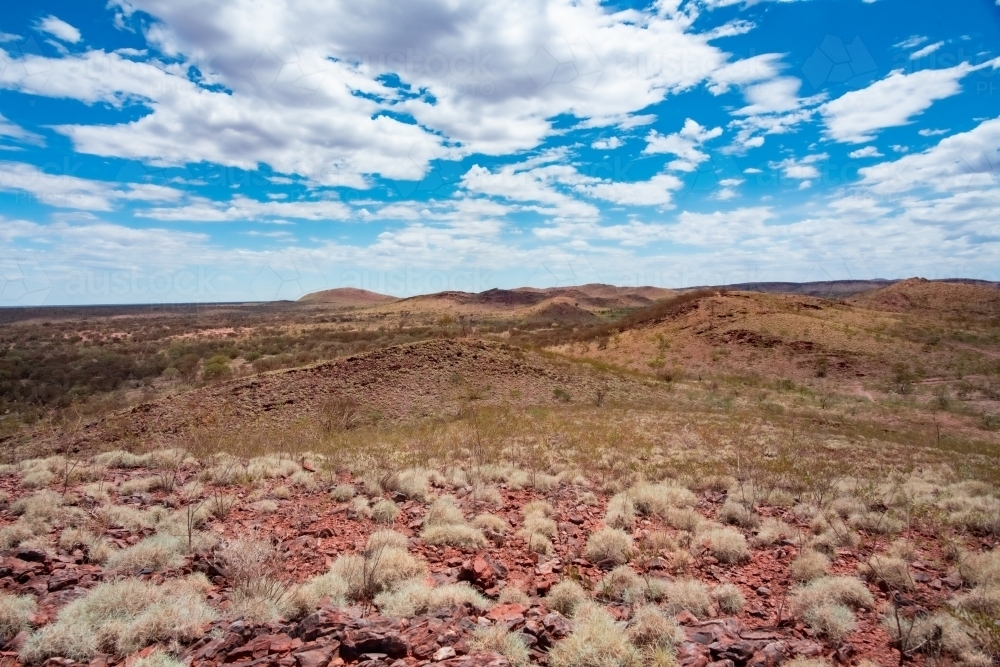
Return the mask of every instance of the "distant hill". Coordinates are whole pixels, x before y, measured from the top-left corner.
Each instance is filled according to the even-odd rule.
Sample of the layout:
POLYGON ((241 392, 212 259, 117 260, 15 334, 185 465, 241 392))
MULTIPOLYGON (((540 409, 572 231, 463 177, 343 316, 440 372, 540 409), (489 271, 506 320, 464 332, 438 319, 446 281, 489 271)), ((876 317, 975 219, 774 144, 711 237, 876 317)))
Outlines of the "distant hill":
POLYGON ((710 288, 763 293, 796 294, 828 298, 843 298, 883 289, 899 283, 917 280, 927 283, 951 283, 997 289, 1000 283, 973 279, 953 278, 932 280, 913 278, 905 281, 884 279, 819 281, 799 283, 793 282, 754 282, 690 288, 690 290, 710 288))
POLYGON ((335 288, 305 295, 299 299, 299 303, 331 305, 345 307, 370 307, 394 302, 399 300, 395 297, 357 288, 335 288))

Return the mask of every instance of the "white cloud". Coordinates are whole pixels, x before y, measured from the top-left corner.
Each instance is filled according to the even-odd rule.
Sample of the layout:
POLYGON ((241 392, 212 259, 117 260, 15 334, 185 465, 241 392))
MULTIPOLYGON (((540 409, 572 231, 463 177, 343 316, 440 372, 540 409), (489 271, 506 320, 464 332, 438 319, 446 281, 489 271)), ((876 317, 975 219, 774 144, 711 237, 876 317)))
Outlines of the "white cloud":
POLYGON ((721 135, 723 131, 720 127, 708 129, 688 117, 680 131, 667 135, 662 135, 653 130, 646 137, 647 144, 641 153, 646 154, 670 154, 675 155, 680 159, 672 161, 668 166, 670 169, 687 172, 694 171, 698 165, 709 159, 709 155, 697 148, 704 143, 721 135))
POLYGON ((937 145, 922 152, 904 156, 894 161, 886 162, 859 170, 861 177, 861 184, 880 194, 900 193, 923 188, 941 192, 953 192, 984 188, 996 188, 1000 183, 1000 166, 1000 117, 982 123, 972 130, 942 139, 937 145))
POLYGON ((96 211, 111 211, 115 206, 115 202, 128 201, 163 202, 179 200, 184 193, 172 188, 151 184, 119 184, 85 179, 70 175, 49 174, 30 164, 15 162, 0 162, 0 190, 29 193, 43 203, 56 207, 96 211))
POLYGON ((928 137, 944 135, 948 133, 950 129, 932 129, 926 128, 918 131, 919 136, 928 137))
POLYGON ((765 113, 785 112, 792 111, 799 108, 801 104, 798 94, 802 82, 797 77, 775 77, 765 82, 753 85, 745 89, 744 94, 750 104, 738 111, 740 115, 753 115, 765 113))
POLYGON ((240 196, 228 202, 220 202, 199 198, 184 206, 171 208, 162 207, 136 211, 137 217, 145 217, 165 221, 191 221, 214 222, 256 220, 272 217, 312 220, 342 220, 351 217, 352 209, 338 200, 304 201, 273 201, 263 202, 240 196))
POLYGON ((44 139, 39 135, 29 131, 11 122, 0 113, 0 137, 6 137, 18 141, 39 146, 44 145, 44 139))
POLYGON ((913 116, 918 115, 931 106, 934 101, 949 97, 960 92, 959 82, 964 76, 978 68, 965 63, 946 69, 926 69, 908 74, 896 69, 885 78, 863 89, 849 92, 838 98, 822 105, 820 109, 826 128, 827 135, 833 140, 846 143, 860 143, 872 140, 879 129, 909 124, 913 116))
POLYGON ((866 146, 866 147, 853 151, 849 153, 849 158, 854 159, 873 157, 883 157, 883 154, 879 152, 877 148, 873 146, 866 146))
MULTIPOLYGON (((305 6, 273 0, 238 0, 210 12, 195 0, 120 0, 123 12, 146 11, 156 19, 146 32, 148 42, 181 63, 131 62, 116 55, 94 52, 58 59, 2 57, 16 65, 0 84, 35 94, 120 104, 139 100, 152 112, 128 124, 60 127, 83 152, 169 164, 205 161, 251 169, 262 162, 283 173, 299 173, 321 184, 366 187, 368 174, 413 180, 425 175, 430 161, 477 153, 500 155, 535 147, 553 132, 551 119, 569 114, 584 122, 634 126, 652 119, 636 113, 672 94, 698 86, 727 64, 729 56, 691 29, 693 19, 683 12, 672 14, 610 9, 596 2, 518 0, 497 4, 460 0, 417 0, 404 8, 389 0, 360 3, 341 1, 305 6), (187 65, 198 66, 207 83, 224 85, 228 92, 212 92, 187 81, 187 65), (416 98, 382 82, 392 72, 413 89, 427 92, 416 98), (418 125, 385 115, 383 109, 417 119, 418 125), (496 30, 497 25, 518 26, 510 30, 496 30)), ((743 75, 725 72, 720 79, 738 81, 743 75)))
POLYGON ((617 136, 607 139, 595 140, 591 145, 592 148, 599 150, 613 150, 618 148, 624 144, 617 136))
POLYGON ((49 15, 40 21, 37 27, 38 30, 51 35, 63 41, 75 44, 81 40, 81 34, 78 29, 53 15, 49 15))
POLYGON ((926 36, 914 35, 894 45, 894 47, 899 49, 908 50, 920 45, 928 39, 926 36))
POLYGON ((944 45, 945 41, 940 41, 926 46, 910 54, 910 60, 920 59, 927 56, 938 50, 944 45))
POLYGON ((634 182, 605 180, 598 182, 588 182, 577 185, 576 190, 593 198, 621 205, 636 206, 665 206, 670 204, 672 200, 672 192, 678 190, 683 187, 683 182, 676 177, 668 174, 658 174, 645 181, 638 181, 634 182))
MULTIPOLYGON (((809 155, 798 160, 793 157, 787 158, 779 162, 773 162, 769 163, 770 168, 780 170, 785 177, 800 180, 815 179, 820 176, 820 171, 816 168, 815 163, 828 159, 827 153, 809 155)), ((804 187, 812 186, 810 183, 804 187)), ((804 186, 800 183, 800 188, 804 186)))
POLYGON ((723 93, 733 86, 742 86, 775 78, 780 73, 781 59, 781 54, 762 54, 723 65, 711 73, 709 89, 713 94, 718 95, 723 93))

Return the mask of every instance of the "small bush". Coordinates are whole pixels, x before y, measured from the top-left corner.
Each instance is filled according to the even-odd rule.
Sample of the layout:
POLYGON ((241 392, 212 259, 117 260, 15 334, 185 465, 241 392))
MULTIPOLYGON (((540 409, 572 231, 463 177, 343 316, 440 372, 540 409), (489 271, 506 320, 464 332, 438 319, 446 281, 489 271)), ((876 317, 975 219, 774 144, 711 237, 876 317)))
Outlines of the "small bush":
POLYGON ((824 554, 810 549, 806 549, 801 552, 792 562, 790 566, 790 573, 795 580, 802 582, 809 582, 827 575, 830 567, 830 561, 824 554))
POLYGON ((675 614, 681 611, 687 611, 699 618, 707 618, 711 613, 712 609, 710 592, 705 584, 696 579, 678 579, 674 581, 663 582, 660 586, 662 596, 666 601, 663 607, 669 614, 675 614))
POLYGON ((122 483, 119 487, 118 491, 120 495, 125 496, 152 492, 163 488, 163 479, 159 476, 152 476, 148 477, 139 477, 130 479, 122 483))
POLYGON ((544 516, 552 516, 555 512, 554 508, 549 502, 542 500, 533 500, 525 504, 522 508, 522 513, 525 518, 536 514, 544 516))
POLYGON ((187 547, 180 538, 166 534, 158 534, 144 539, 132 546, 112 553, 105 564, 106 569, 119 570, 133 574, 143 571, 157 571, 170 567, 179 567, 183 562, 181 557, 187 547))
POLYGON ((490 486, 476 486, 472 493, 472 497, 476 503, 491 505, 497 508, 503 508, 504 502, 501 493, 496 487, 490 486))
POLYGON ((469 525, 445 524, 447 525, 432 525, 422 529, 421 538, 425 544, 437 546, 451 546, 466 550, 484 549, 488 543, 482 531, 469 525))
POLYGON ((642 547, 644 551, 655 553, 665 551, 675 551, 678 547, 677 542, 669 532, 661 530, 654 530, 644 536, 642 542, 642 547))
POLYGON ((883 624, 891 638, 904 653, 912 655, 919 652, 931 654, 940 652, 955 658, 962 658, 964 663, 969 658, 975 658, 978 654, 976 643, 968 633, 966 627, 960 620, 944 611, 936 614, 907 618, 901 616, 898 625, 895 614, 887 614, 883 619, 883 624))
POLYGON ((819 635, 835 641, 841 640, 854 629, 854 616, 851 610, 842 604, 834 603, 823 603, 809 607, 801 612, 802 620, 808 625, 819 635))
POLYGON ((277 485, 271 489, 270 494, 274 499, 281 500, 287 500, 292 497, 292 493, 288 486, 284 485, 277 485))
POLYGON ((784 540, 792 538, 799 532, 794 528, 780 519, 766 518, 761 524, 757 532, 751 539, 752 546, 757 547, 763 547, 772 545, 784 540))
POLYGON ((909 591, 915 588, 914 581, 909 572, 908 566, 905 560, 887 555, 876 555, 870 558, 868 562, 859 566, 859 571, 862 576, 869 581, 880 582, 892 589, 909 591))
POLYGON ((356 495, 356 491, 355 487, 349 484, 342 484, 335 487, 330 494, 332 499, 337 502, 345 502, 351 499, 356 495))
POLYGON ((370 600, 377 594, 394 588, 407 581, 424 578, 427 572, 426 564, 416 558, 405 550, 391 547, 387 547, 367 557, 355 554, 339 556, 331 566, 330 572, 342 579, 347 585, 347 598, 354 600, 370 600))
POLYGON ((740 613, 745 605, 745 599, 738 587, 731 583, 727 583, 716 586, 712 591, 711 595, 721 611, 727 614, 734 615, 740 613))
POLYGON ((24 488, 33 489, 37 489, 50 486, 56 479, 55 475, 50 471, 42 469, 43 470, 36 470, 26 473, 21 479, 21 484, 24 488))
POLYGON ((382 614, 387 616, 410 617, 429 613, 458 604, 469 603, 481 610, 488 609, 492 603, 465 582, 433 587, 422 581, 409 581, 396 589, 384 592, 375 597, 375 603, 382 614))
POLYGON ((643 580, 628 565, 622 565, 615 568, 600 581, 597 587, 597 591, 602 598, 630 603, 644 600, 646 596, 646 587, 643 580))
POLYGON ((309 492, 313 492, 319 489, 319 484, 313 474, 303 470, 299 470, 291 475, 289 482, 294 486, 309 492))
POLYGON ((626 634, 620 631, 610 613, 596 604, 587 603, 578 610, 575 620, 575 629, 567 638, 557 643, 549 653, 549 666, 554 667, 638 667, 642 662, 640 653, 629 641, 626 634))
POLYGON ((514 586, 508 585, 501 590, 497 600, 498 604, 518 604, 526 607, 531 605, 531 598, 526 592, 514 586))
POLYGON ((63 657, 78 661, 87 661, 99 651, 123 657, 155 642, 187 642, 202 636, 204 625, 216 619, 216 614, 203 600, 203 587, 191 579, 174 580, 161 586, 135 579, 123 579, 100 584, 89 591, 86 595, 71 602, 60 611, 55 622, 44 627, 29 638, 19 656, 25 664, 38 664, 50 657, 63 657))
POLYGON ((30 629, 29 617, 35 611, 37 606, 33 597, 26 595, 13 595, 5 593, 0 593, 0 644, 8 642, 20 632, 30 629))
POLYGON ((527 540, 528 536, 535 534, 542 535, 548 538, 555 538, 557 534, 557 525, 555 521, 539 514, 532 514, 525 518, 523 530, 519 531, 519 535, 523 538, 527 540))
POLYGON ((356 496, 352 501, 348 512, 348 516, 361 520, 362 519, 368 519, 372 518, 372 510, 366 497, 362 496, 356 496))
POLYGON ((760 523, 759 517, 753 512, 741 503, 728 500, 717 510, 717 519, 720 523, 737 525, 748 529, 757 527, 760 523))
POLYGON ((819 634, 834 640, 841 639, 854 628, 854 617, 851 609, 871 608, 874 603, 873 597, 861 581, 850 577, 823 577, 793 591, 791 599, 793 613, 797 615, 819 634))
POLYGON ((967 555, 960 560, 958 569, 964 581, 971 585, 1000 585, 1000 548, 978 554, 967 555))
POLYGON ((669 618, 658 608, 648 604, 636 610, 628 624, 627 635, 630 641, 639 648, 650 649, 656 648, 671 649, 685 640, 685 634, 673 618, 669 618))
POLYGON ((484 628, 475 629, 469 645, 473 652, 496 653, 502 655, 514 667, 526 667, 529 663, 529 650, 519 634, 510 632, 503 625, 495 625, 484 628))
POLYGON ((694 506, 697 502, 697 497, 688 489, 683 487, 665 483, 655 484, 642 483, 632 487, 628 493, 637 511, 644 516, 660 516, 665 518, 671 509, 694 506))
POLYGON ((370 535, 367 541, 364 553, 367 556, 373 556, 379 553, 382 549, 389 548, 399 549, 405 551, 408 547, 409 541, 406 536, 398 532, 387 529, 382 529, 374 532, 370 535))
POLYGON ((697 532, 706 521, 697 511, 689 508, 670 508, 663 514, 664 521, 670 526, 678 530, 690 532, 697 532))
POLYGON ((374 521, 381 524, 388 524, 393 523, 398 516, 400 511, 396 504, 390 500, 382 499, 375 503, 371 510, 374 521))
POLYGON ((438 498, 430 507, 424 520, 423 526, 427 527, 432 526, 457 525, 461 525, 465 524, 465 518, 463 513, 457 505, 456 499, 452 496, 445 495, 438 498))
POLYGON ((696 541, 708 549, 711 554, 722 563, 732 564, 744 561, 750 558, 750 552, 745 538, 739 531, 729 527, 710 529, 697 535, 696 541))
POLYGON ((324 598, 328 599, 332 606, 342 606, 346 601, 350 591, 350 585, 340 576, 332 571, 317 576, 292 591, 283 607, 289 618, 299 618, 308 614, 315 610, 324 598))
POLYGON ((426 503, 430 497, 430 471, 420 468, 404 470, 389 477, 385 485, 387 490, 399 493, 410 499, 426 503))
POLYGON ((508 529, 508 524, 503 518, 489 513, 482 513, 475 517, 472 523, 473 526, 483 531, 487 536, 494 537, 499 537, 505 535, 508 529))
POLYGON ((635 523, 636 513, 634 505, 627 495, 623 494, 617 494, 610 499, 605 516, 605 522, 608 527, 625 530, 629 530, 633 528, 635 523))
POLYGON ((592 533, 588 539, 585 549, 585 557, 593 563, 609 562, 620 564, 628 562, 634 554, 634 547, 631 537, 623 531, 615 528, 605 528, 592 533))
POLYGON ((7 549, 16 547, 29 540, 35 537, 35 532, 29 523, 24 521, 19 521, 11 525, 0 528, 0 549, 7 549))
POLYGON ((527 549, 531 553, 547 556, 553 554, 554 547, 551 541, 543 535, 538 533, 531 533, 526 537, 527 549))
POLYGON ((560 613, 567 618, 573 618, 578 608, 589 599, 588 594, 579 583, 571 579, 564 579, 552 587, 544 600, 547 607, 560 613))

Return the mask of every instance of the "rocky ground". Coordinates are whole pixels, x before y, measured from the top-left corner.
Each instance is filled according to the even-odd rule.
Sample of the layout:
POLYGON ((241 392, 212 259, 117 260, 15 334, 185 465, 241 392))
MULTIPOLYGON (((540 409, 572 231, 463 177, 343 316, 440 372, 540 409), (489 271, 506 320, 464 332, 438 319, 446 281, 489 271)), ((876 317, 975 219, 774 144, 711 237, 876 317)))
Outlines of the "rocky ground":
MULTIPOLYGON (((218 616, 181 642, 155 642, 125 656, 100 652, 82 661, 94 667, 123 664, 129 667, 163 649, 189 665, 320 667, 343 665, 507 665, 507 659, 494 653, 477 653, 470 644, 477 629, 500 625, 524 640, 532 663, 546 664, 550 649, 573 632, 575 622, 548 608, 546 595, 558 582, 572 578, 598 598, 602 581, 618 562, 594 562, 584 556, 589 537, 604 526, 609 496, 596 488, 583 504, 580 485, 557 481, 546 491, 513 488, 501 481, 495 488, 500 498, 486 504, 462 484, 449 484, 432 492, 453 494, 467 518, 487 509, 510 527, 507 535, 496 535, 485 548, 464 549, 426 544, 419 535, 429 507, 396 491, 369 495, 393 501, 400 513, 389 526, 408 538, 408 552, 427 564, 428 582, 437 587, 465 581, 492 601, 485 605, 458 604, 409 618, 384 617, 370 604, 337 605, 325 597, 315 610, 296 619, 248 620, 233 613, 233 584, 217 561, 217 545, 186 553, 166 566, 127 571, 102 564, 94 545, 68 543, 54 515, 21 544, 0 552, 0 591, 33 597, 37 604, 24 625, 3 644, 0 660, 5 667, 21 664, 21 652, 34 633, 57 620, 61 610, 101 583, 130 576, 161 585, 198 572, 207 576, 206 600, 218 616), (521 511, 531 500, 548 500, 557 529, 550 554, 531 553, 516 530, 525 521, 521 511), (497 598, 515 588, 524 593, 516 602, 497 603, 497 598)), ((724 613, 717 602, 698 616, 684 609, 672 615, 684 632, 673 653, 681 667, 771 667, 796 657, 825 658, 847 666, 866 659, 887 667, 901 660, 881 620, 890 601, 899 604, 910 617, 938 608, 967 583, 943 554, 934 535, 912 529, 892 536, 913 545, 908 569, 914 585, 904 595, 876 581, 866 585, 877 603, 858 611, 853 631, 834 641, 824 638, 791 611, 790 594, 796 585, 789 568, 803 546, 801 540, 784 538, 752 548, 749 559, 726 565, 657 516, 639 518, 629 533, 638 549, 629 563, 641 579, 665 582, 694 577, 711 588, 731 582, 746 601, 739 613, 724 613), (687 548, 645 548, 653 535, 669 536, 687 548)), ((249 487, 225 487, 235 501, 224 517, 211 519, 202 529, 215 544, 250 534, 266 536, 279 549, 283 582, 290 587, 326 572, 339 555, 363 551, 368 537, 381 526, 357 511, 355 501, 335 502, 329 488, 356 481, 343 474, 325 481, 306 460, 249 487)), ((48 492, 62 498, 81 528, 96 531, 105 551, 120 552, 165 529, 161 527, 128 527, 103 518, 108 504, 148 512, 157 508, 180 512, 178 492, 131 490, 150 478, 150 470, 111 468, 94 470, 88 481, 62 486, 54 479, 48 492), (95 481, 110 493, 106 499, 92 499, 95 481)), ((0 525, 5 531, 28 517, 17 501, 40 492, 24 488, 24 472, 10 468, 0 482, 5 501, 0 508, 0 525)), ((842 547, 835 550, 830 573, 855 576, 868 555, 858 548, 842 547)), ((694 510, 707 520, 717 517, 727 498, 725 493, 706 489, 696 497, 694 510)), ((601 601, 623 628, 627 627, 637 605, 606 594, 601 601)), ((810 524, 787 508, 760 506, 761 519, 779 518, 808 534, 810 524)), ((994 546, 989 538, 964 537, 963 548, 979 552, 994 546)), ((179 469, 178 488, 200 475, 198 464, 186 464, 179 469)), ((73 659, 50 656, 45 665, 72 665, 73 659)), ((214 484, 207 480, 200 497, 212 498, 214 484)), ((755 529, 743 529, 754 545, 755 529)), ((873 544, 885 544, 889 538, 875 537, 873 544)))

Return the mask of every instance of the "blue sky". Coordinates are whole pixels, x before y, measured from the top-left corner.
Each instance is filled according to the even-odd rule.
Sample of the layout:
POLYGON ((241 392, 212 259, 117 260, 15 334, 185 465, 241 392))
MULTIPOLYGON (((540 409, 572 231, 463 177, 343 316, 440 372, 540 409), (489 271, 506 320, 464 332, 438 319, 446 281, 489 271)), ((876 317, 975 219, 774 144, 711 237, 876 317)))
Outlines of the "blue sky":
POLYGON ((113 0, 103 3, 42 1, 6 7, 0 18, 0 305, 258 300, 292 298, 317 289, 351 285, 399 295, 454 289, 605 283, 675 287, 748 281, 961 276, 1000 280, 1000 7, 995 0, 967 0, 949 5, 913 0, 660 0, 651 4, 556 0, 313 1, 235 0, 212 7, 194 0, 113 0))

